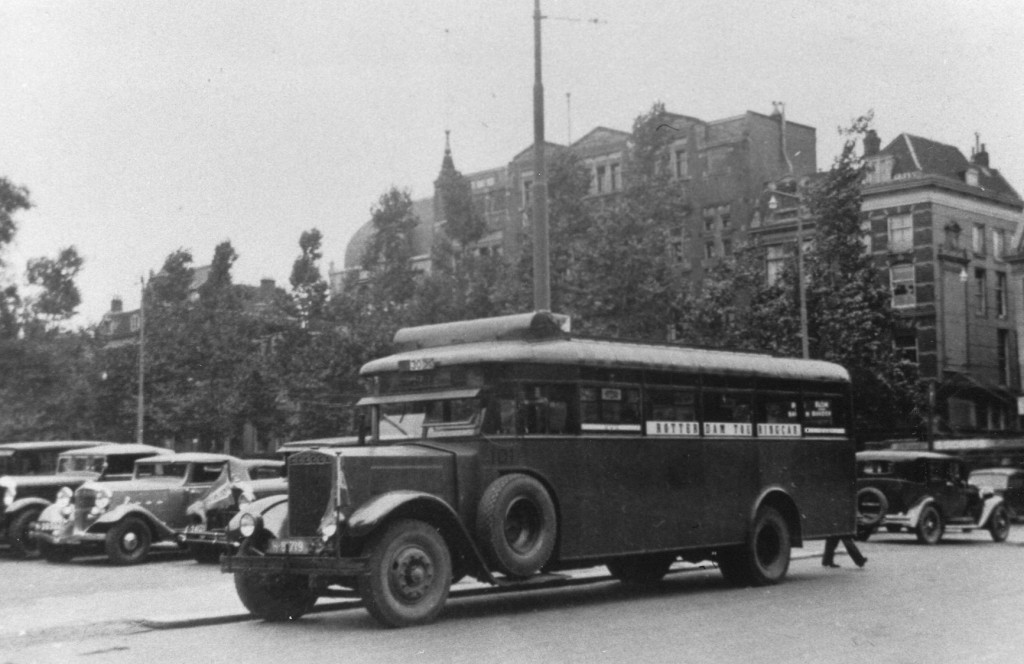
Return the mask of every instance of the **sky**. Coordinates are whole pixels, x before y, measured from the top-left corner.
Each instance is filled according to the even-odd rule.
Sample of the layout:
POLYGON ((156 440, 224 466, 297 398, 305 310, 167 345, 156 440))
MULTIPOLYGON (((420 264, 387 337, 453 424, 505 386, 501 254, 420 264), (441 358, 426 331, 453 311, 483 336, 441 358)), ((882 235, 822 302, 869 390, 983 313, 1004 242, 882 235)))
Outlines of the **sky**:
MULTIPOLYGON (((323 233, 323 270, 342 266, 346 243, 384 192, 396 185, 418 198, 431 196, 449 128, 456 167, 464 173, 505 165, 533 141, 533 3, 528 0, 383 0, 53 1, 2 0, 0 15, 0 175, 30 190, 34 208, 16 215, 20 230, 4 257, 11 266, 0 282, 21 281, 24 261, 74 245, 86 261, 77 281, 83 298, 76 324, 97 323, 116 295, 131 309, 138 304, 140 278, 159 270, 168 255, 181 247, 192 251, 195 266, 209 264, 216 244, 229 239, 240 257, 232 270, 236 284, 271 278, 286 288, 301 233, 315 227, 323 233)), ((564 143, 600 125, 629 131, 634 118, 661 100, 670 111, 713 121, 752 111, 770 114, 773 101, 785 101, 788 120, 817 127, 818 169, 827 169, 842 145, 837 129, 870 110, 884 145, 903 131, 957 146, 969 158, 978 132, 995 167, 1024 194, 1024 67, 1024 3, 1017 0, 860 0, 856 2, 713 0, 542 0, 543 64, 547 140, 564 143)))

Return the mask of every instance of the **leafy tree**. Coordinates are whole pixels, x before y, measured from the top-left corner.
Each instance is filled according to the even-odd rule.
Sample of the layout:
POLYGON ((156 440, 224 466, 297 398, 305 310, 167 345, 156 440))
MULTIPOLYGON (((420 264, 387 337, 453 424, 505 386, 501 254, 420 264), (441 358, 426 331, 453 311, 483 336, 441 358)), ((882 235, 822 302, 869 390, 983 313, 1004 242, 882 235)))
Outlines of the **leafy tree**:
POLYGON ((415 291, 416 270, 411 266, 412 252, 412 234, 419 222, 413 211, 410 193, 393 187, 383 195, 371 210, 371 221, 374 231, 363 255, 362 266, 370 274, 369 289, 373 295, 375 306, 384 311, 396 312, 404 308, 410 301, 415 291))
POLYGON ((322 256, 321 246, 322 238, 321 232, 314 228, 301 234, 299 243, 301 254, 294 262, 290 279, 294 298, 302 320, 307 323, 312 318, 321 314, 327 299, 327 283, 322 279, 318 264, 322 256))
POLYGON ((42 291, 31 303, 32 314, 45 322, 52 323, 70 318, 81 301, 80 293, 74 281, 83 264, 83 260, 73 246, 62 250, 56 259, 43 257, 30 260, 27 265, 27 279, 30 284, 41 287, 42 291))
POLYGON ((31 209, 32 205, 27 188, 14 184, 4 177, 0 177, 0 339, 10 339, 16 337, 19 329, 18 314, 22 303, 16 284, 3 285, 3 281, 6 264, 3 253, 5 248, 14 238, 17 228, 14 216, 18 211, 31 209))
POLYGON ((667 148, 670 138, 657 128, 664 123, 664 106, 657 102, 650 111, 635 120, 627 160, 625 188, 621 196, 591 214, 580 240, 572 245, 572 274, 576 284, 572 306, 581 317, 581 328, 601 334, 621 335, 637 338, 663 338, 678 319, 688 289, 669 249, 675 232, 681 229, 690 211, 690 206, 682 189, 670 179, 667 148))
MULTIPOLYGON (((855 428, 862 438, 891 436, 919 406, 920 392, 914 367, 901 361, 894 349, 892 336, 898 321, 890 305, 890 292, 862 244, 860 188, 866 167, 856 151, 858 138, 868 130, 871 116, 863 116, 844 132, 846 140, 831 169, 814 182, 804 201, 815 226, 813 241, 805 255, 806 300, 810 357, 839 363, 849 370, 853 381, 855 428)), ((792 356, 800 356, 798 281, 794 258, 774 284, 766 281, 763 248, 748 245, 708 273, 682 322, 683 338, 690 343, 763 351, 792 356)))
POLYGON ((148 304, 159 303, 169 304, 185 302, 188 298, 195 271, 191 266, 193 259, 191 252, 181 247, 166 258, 161 271, 151 277, 147 291, 148 304))

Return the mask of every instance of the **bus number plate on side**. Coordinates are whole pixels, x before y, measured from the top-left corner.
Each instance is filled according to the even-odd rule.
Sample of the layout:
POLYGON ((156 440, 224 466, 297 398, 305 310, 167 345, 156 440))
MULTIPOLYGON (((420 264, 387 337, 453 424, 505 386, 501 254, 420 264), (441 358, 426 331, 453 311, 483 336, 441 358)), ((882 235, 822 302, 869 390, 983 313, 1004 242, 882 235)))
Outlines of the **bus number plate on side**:
POLYGON ((279 539, 271 540, 268 547, 268 553, 275 554, 284 554, 303 555, 309 553, 309 544, 307 540, 299 539, 289 539, 279 539))

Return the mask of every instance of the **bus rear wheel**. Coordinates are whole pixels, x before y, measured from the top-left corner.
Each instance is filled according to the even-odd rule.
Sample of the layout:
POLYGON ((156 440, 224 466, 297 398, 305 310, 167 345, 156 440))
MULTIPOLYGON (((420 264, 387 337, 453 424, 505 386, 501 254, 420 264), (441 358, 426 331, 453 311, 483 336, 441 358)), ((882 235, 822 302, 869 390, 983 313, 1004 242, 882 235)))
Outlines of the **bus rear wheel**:
POLYGON ((788 570, 791 552, 791 540, 788 524, 782 515, 773 507, 763 506, 758 511, 753 523, 747 542, 741 545, 724 549, 718 553, 717 560, 720 570, 727 581, 734 585, 747 586, 760 586, 776 584, 784 578, 788 570))

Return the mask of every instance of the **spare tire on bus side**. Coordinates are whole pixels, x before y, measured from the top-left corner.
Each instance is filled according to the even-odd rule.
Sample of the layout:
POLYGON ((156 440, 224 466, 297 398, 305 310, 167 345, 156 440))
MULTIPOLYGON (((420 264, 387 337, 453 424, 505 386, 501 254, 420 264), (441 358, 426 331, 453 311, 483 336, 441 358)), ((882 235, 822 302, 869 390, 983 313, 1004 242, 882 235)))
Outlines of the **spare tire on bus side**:
POLYGON ((478 504, 476 530, 479 543, 488 563, 497 571, 512 577, 527 577, 540 571, 548 561, 555 547, 557 532, 556 514, 553 502, 545 487, 537 480, 525 474, 515 473, 499 477, 486 488, 478 504))

